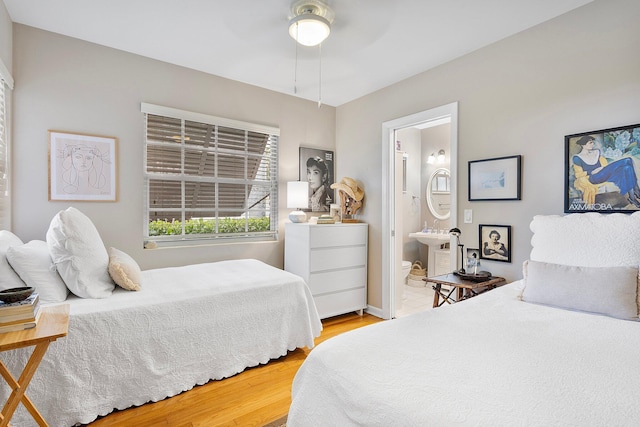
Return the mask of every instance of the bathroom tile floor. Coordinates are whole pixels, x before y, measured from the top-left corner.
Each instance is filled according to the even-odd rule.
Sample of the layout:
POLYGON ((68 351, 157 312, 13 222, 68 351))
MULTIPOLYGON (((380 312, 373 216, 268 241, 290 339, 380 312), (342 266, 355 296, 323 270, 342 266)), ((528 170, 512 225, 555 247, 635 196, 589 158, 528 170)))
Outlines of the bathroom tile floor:
POLYGON ((435 291, 432 289, 431 284, 419 287, 409 286, 405 284, 401 307, 396 309, 396 318, 401 317, 420 311, 428 309, 432 309, 434 293, 435 291))

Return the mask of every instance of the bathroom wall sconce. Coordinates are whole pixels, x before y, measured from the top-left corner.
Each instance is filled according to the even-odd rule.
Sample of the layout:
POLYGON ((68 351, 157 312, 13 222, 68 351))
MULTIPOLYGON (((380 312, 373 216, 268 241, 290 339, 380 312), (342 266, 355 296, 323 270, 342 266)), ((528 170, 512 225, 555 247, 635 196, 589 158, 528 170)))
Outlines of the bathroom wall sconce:
POLYGON ((432 153, 428 156, 427 161, 428 164, 435 164, 437 159, 437 163, 444 163, 446 159, 445 155, 445 151, 441 148, 438 152, 437 157, 436 157, 435 153, 432 153))

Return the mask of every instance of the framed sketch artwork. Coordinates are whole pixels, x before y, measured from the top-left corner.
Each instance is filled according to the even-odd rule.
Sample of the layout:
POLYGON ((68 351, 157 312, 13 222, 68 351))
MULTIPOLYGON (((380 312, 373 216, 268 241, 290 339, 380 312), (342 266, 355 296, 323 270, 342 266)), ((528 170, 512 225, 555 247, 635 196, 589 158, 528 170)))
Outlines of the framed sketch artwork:
POLYGON ((565 136, 565 174, 564 178, 565 200, 564 213, 594 212, 609 213, 617 212, 626 213, 640 210, 640 194, 638 165, 640 160, 640 124, 581 133, 565 136))
POLYGON ((117 181, 116 164, 117 138, 103 136, 85 135, 67 132, 49 131, 49 201, 100 201, 113 202, 117 201, 117 181))
POLYGON ((510 156, 483 160, 468 161, 468 185, 469 193, 468 197, 469 201, 504 200, 521 200, 521 155, 510 156))
POLYGON ((320 149, 299 147, 299 181, 309 181, 309 202, 306 211, 319 212, 330 212, 330 206, 334 201, 334 193, 330 186, 334 181, 334 152, 320 149))
POLYGON ((511 226, 505 225, 495 225, 479 224, 479 255, 480 259, 484 259, 505 262, 511 262, 511 226))

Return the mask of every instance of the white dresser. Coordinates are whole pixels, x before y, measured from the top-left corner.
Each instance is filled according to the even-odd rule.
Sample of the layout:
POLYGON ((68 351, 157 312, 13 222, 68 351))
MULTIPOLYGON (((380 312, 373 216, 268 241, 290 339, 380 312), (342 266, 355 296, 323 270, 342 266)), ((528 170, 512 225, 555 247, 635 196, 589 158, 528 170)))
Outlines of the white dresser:
POLYGON ((342 224, 333 224, 285 223, 285 270, 302 277, 309 286, 321 319, 366 308, 367 282, 368 225, 364 223, 342 224))

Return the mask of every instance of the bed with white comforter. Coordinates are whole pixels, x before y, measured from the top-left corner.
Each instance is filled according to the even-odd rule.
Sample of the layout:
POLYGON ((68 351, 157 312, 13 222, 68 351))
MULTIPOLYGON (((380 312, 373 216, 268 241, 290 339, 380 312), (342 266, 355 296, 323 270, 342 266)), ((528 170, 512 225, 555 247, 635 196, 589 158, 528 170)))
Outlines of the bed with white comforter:
MULTIPOLYGON (((231 376, 249 367, 265 363, 299 347, 314 347, 313 338, 319 335, 322 327, 308 287, 299 277, 256 260, 247 259, 142 271, 142 290, 135 292, 118 289, 107 299, 84 299, 72 295, 64 302, 70 304, 70 318, 68 336, 51 344, 28 389, 28 395, 51 426, 71 426, 77 423, 87 423, 114 410, 164 399, 190 389, 196 385, 231 376)), ((19 372, 26 362, 30 348, 2 353, 3 362, 14 372, 19 372)), ((21 404, 12 421, 15 426, 33 425, 33 421, 21 404)))
POLYGON ((323 342, 312 351, 295 377, 287 426, 548 426, 640 426, 640 407, 637 395, 640 382, 640 326, 637 301, 638 267, 640 260, 640 212, 632 215, 575 214, 566 216, 536 216, 531 225, 533 232, 531 259, 524 266, 523 279, 457 304, 426 311, 352 331, 323 342))

